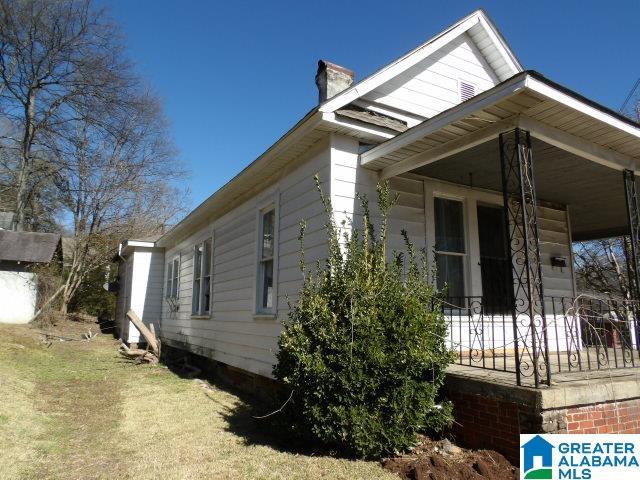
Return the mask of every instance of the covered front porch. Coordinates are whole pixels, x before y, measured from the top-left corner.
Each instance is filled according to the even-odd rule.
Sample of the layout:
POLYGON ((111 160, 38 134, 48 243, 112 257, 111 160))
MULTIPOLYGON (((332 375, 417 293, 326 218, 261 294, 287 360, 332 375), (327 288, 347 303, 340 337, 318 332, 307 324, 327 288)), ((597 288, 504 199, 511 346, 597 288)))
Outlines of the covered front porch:
POLYGON ((378 171, 380 180, 404 175, 424 179, 427 251, 433 252, 440 286, 448 291, 442 306, 449 323, 449 344, 458 354, 454 373, 538 388, 603 376, 612 377, 640 374, 640 290, 639 286, 640 214, 635 175, 640 168, 640 126, 532 72, 525 72, 447 111, 360 155, 361 166, 378 171), (628 273, 631 295, 613 299, 577 289, 571 246, 573 242, 627 235, 624 268, 628 273))

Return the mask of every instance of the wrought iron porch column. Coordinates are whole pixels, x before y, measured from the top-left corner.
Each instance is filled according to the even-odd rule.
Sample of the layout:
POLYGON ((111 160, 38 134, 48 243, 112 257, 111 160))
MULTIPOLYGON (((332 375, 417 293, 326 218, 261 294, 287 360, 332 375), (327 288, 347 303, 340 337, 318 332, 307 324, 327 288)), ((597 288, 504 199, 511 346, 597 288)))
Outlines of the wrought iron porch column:
POLYGON ((513 297, 510 302, 512 311, 517 384, 522 385, 522 377, 532 377, 536 388, 543 382, 550 386, 551 381, 542 276, 536 209, 536 194, 534 181, 531 142, 529 132, 516 129, 499 135, 505 223, 506 228, 505 243, 511 259, 513 286, 513 297))
POLYGON ((634 171, 629 170, 623 170, 623 176, 629 228, 629 242, 624 241, 629 283, 629 288, 632 304, 631 310, 635 318, 633 323, 635 326, 636 348, 640 350, 640 323, 638 302, 639 304, 640 300, 640 211, 634 171))

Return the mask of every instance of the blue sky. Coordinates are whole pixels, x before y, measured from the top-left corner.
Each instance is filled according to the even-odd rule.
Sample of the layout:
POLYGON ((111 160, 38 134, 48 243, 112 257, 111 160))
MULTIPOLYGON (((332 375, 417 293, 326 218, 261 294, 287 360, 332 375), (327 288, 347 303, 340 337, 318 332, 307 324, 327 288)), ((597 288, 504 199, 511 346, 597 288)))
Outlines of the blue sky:
POLYGON ((538 70, 551 79, 611 108, 618 110, 640 73, 640 0, 615 1, 567 0, 523 2, 505 1, 443 1, 286 1, 100 0, 124 31, 129 55, 143 75, 163 99, 173 136, 183 160, 193 173, 189 180, 193 208, 229 180, 281 136, 318 101, 314 77, 318 59, 323 58, 355 70, 357 79, 365 77, 429 38, 477 8, 483 7, 502 32, 525 68, 538 70))

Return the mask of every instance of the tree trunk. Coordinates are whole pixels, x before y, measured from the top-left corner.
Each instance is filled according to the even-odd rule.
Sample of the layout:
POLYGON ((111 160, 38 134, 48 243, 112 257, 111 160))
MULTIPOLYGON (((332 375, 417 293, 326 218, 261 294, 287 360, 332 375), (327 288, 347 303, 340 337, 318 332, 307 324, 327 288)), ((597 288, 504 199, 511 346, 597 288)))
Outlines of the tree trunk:
POLYGON ((32 88, 29 92, 27 103, 24 108, 25 112, 25 119, 23 139, 21 143, 20 164, 17 183, 16 196, 16 203, 12 229, 15 230, 21 230, 24 228, 25 212, 28 196, 27 181, 31 167, 31 150, 34 138, 35 130, 34 120, 35 118, 35 103, 36 97, 35 92, 32 88))
POLYGON ((61 294, 64 289, 64 285, 63 285, 48 299, 45 301, 41 307, 34 315, 29 321, 29 323, 32 322, 39 317, 49 304, 50 304, 61 294))

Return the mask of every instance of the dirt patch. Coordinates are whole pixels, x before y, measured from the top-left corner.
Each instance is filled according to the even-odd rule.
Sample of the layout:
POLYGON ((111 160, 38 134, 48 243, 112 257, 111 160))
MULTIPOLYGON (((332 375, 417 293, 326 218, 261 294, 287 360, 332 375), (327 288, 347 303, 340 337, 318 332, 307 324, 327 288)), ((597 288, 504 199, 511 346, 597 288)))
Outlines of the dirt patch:
POLYGON ((421 443, 415 450, 408 455, 387 459, 382 462, 383 468, 398 475, 405 480, 480 480, 484 479, 499 480, 514 480, 519 478, 519 471, 499 453, 491 450, 471 450, 463 449, 452 444, 447 440, 434 441, 426 437, 421 437, 421 443))

